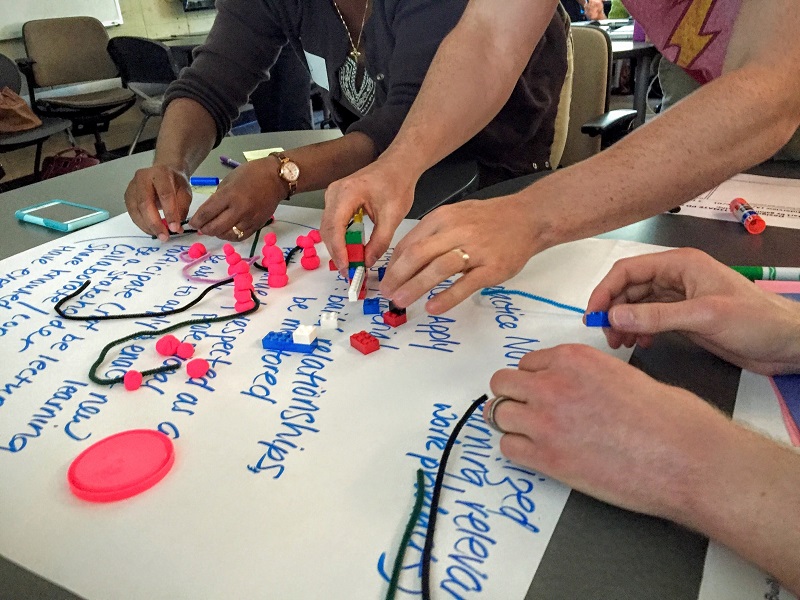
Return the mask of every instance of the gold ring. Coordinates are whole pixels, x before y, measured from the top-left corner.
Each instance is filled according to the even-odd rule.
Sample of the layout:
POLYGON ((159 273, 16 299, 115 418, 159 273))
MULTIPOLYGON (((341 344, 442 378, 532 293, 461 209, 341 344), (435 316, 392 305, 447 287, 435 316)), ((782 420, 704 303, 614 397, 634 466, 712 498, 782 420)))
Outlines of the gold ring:
POLYGON ((464 262, 464 266, 461 272, 465 272, 467 269, 468 262, 470 258, 469 254, 468 254, 459 248, 455 248, 450 251, 457 253, 461 257, 464 262))
POLYGON ((234 226, 233 225, 232 230, 233 232, 236 236, 238 240, 241 240, 244 236, 245 235, 243 231, 241 231, 238 227, 234 226))

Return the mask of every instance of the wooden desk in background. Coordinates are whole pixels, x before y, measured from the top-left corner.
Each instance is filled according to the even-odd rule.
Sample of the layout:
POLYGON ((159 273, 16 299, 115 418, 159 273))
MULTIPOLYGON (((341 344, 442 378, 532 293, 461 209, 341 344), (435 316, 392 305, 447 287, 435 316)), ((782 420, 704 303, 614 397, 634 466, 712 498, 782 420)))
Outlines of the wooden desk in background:
POLYGON ((204 43, 207 37, 207 33, 203 34, 180 36, 158 39, 163 43, 171 48, 175 59, 179 67, 182 68, 190 65, 192 61, 192 53, 194 48, 204 43))

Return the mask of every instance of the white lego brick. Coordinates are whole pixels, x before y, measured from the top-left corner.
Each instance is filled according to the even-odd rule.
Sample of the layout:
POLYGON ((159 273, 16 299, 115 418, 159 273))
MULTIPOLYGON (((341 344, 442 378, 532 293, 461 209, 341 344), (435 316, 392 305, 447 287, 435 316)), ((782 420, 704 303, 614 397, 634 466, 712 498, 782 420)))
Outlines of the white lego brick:
POLYGON ((325 330, 336 330, 338 327, 338 313, 334 311, 323 311, 320 316, 320 329, 325 330))
POLYGON ((354 302, 358 301, 358 297, 364 280, 365 270, 363 266, 358 266, 356 269, 348 290, 348 299, 350 302, 354 302))
POLYGON ((308 345, 317 339, 316 327, 312 325, 299 325, 293 332, 292 336, 294 344, 303 344, 308 345))

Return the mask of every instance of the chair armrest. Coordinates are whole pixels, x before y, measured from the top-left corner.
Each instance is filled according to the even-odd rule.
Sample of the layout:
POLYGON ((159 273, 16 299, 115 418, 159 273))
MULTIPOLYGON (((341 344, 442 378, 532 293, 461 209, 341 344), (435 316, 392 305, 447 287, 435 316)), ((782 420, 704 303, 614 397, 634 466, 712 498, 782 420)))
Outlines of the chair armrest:
POLYGON ((610 111, 586 123, 581 126, 581 132, 591 137, 595 137, 599 135, 604 136, 608 133, 618 131, 627 131, 637 114, 637 111, 630 109, 619 109, 610 111))
POLYGON ((19 69, 25 77, 30 99, 30 105, 33 111, 38 114, 38 110, 36 104, 35 92, 36 84, 33 70, 33 66, 37 61, 27 58, 19 58, 15 61, 19 69))

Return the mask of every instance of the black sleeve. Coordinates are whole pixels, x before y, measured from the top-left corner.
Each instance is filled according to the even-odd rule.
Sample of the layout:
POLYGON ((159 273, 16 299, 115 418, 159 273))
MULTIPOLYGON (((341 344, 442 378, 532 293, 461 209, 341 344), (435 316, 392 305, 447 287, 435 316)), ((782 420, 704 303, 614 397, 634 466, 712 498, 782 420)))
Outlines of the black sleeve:
POLYGON ((192 65, 182 70, 179 79, 172 83, 165 94, 164 109, 175 98, 189 98, 201 104, 214 119, 217 129, 216 146, 230 129, 232 121, 238 116, 240 107, 248 102, 249 95, 260 81, 268 77, 268 71, 275 62, 282 47, 287 43, 286 24, 289 17, 286 9, 277 7, 278 3, 271 0, 217 0, 216 4, 218 12, 206 42, 195 50, 192 65))
MULTIPOLYGON (((466 0, 395 0, 387 1, 384 15, 374 15, 373 18, 384 18, 394 42, 394 46, 388 61, 388 70, 384 75, 387 79, 387 95, 385 103, 351 125, 346 132, 360 131, 373 140, 378 153, 382 153, 394 139, 418 93, 431 62, 442 40, 454 27, 460 18, 466 5, 466 0)), ((368 51, 381 51, 372 47, 368 51)), ((372 40, 378 43, 382 40, 372 40)))

